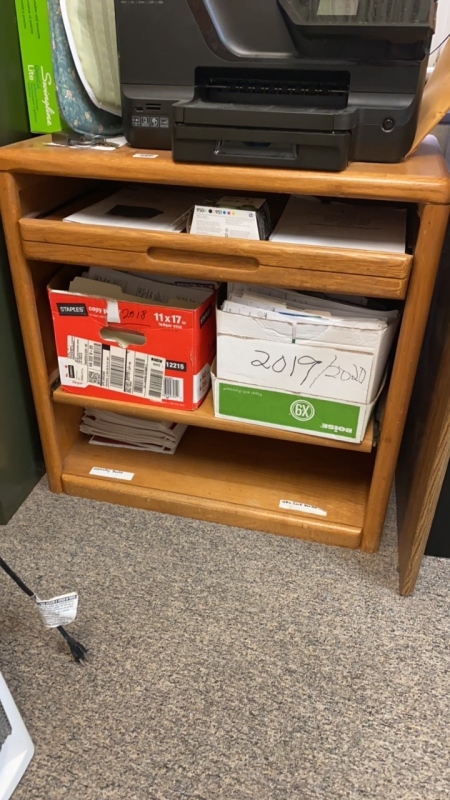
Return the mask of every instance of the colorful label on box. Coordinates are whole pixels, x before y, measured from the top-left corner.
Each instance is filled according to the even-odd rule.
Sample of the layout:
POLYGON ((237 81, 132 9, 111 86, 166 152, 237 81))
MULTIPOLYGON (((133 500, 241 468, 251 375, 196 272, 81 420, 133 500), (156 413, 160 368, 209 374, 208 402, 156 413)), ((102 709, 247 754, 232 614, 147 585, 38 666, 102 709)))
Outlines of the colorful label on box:
POLYGON ((360 407, 336 401, 311 397, 306 398, 293 394, 224 383, 218 381, 218 414, 269 425, 294 428, 324 435, 334 435, 352 440, 356 438, 360 412, 360 407))
POLYGON ((15 0, 22 61, 30 124, 31 131, 35 133, 47 133, 60 131, 65 126, 60 117, 57 98, 52 59, 52 50, 47 5, 47 0, 15 0))

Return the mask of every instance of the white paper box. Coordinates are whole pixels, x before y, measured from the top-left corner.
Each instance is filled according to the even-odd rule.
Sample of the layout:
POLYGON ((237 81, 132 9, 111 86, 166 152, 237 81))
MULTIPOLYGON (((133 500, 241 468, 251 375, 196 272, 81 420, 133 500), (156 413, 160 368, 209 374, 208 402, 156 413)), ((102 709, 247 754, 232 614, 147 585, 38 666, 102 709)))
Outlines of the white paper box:
POLYGON ((217 378, 260 387, 368 405, 376 398, 396 331, 397 321, 373 320, 361 320, 349 327, 347 319, 343 327, 326 321, 274 321, 217 310, 217 378))

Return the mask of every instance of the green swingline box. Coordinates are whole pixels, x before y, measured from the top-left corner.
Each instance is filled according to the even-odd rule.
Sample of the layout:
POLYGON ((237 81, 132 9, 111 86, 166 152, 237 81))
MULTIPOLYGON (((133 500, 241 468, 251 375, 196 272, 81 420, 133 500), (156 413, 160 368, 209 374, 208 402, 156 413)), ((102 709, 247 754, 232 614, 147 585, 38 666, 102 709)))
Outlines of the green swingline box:
POLYGON ((49 133, 61 131, 65 125, 59 113, 52 60, 52 48, 47 4, 47 0, 15 0, 22 63, 30 124, 30 130, 34 133, 49 133))
POLYGON ((377 399, 369 404, 352 403, 304 395, 300 395, 273 389, 266 389, 216 378, 213 372, 212 377, 215 416, 237 421, 243 421, 256 425, 292 431, 337 440, 359 443, 363 440, 369 420, 377 399))

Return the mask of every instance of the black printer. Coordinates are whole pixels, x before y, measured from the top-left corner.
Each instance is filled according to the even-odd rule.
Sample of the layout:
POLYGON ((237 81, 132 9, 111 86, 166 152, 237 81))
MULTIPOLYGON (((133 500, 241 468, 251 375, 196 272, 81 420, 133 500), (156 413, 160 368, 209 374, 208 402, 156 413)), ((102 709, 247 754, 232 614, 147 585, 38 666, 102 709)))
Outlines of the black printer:
POLYGON ((115 0, 125 136, 133 147, 172 150, 176 161, 342 171, 350 161, 398 162, 406 155, 414 138, 438 0, 115 0))

